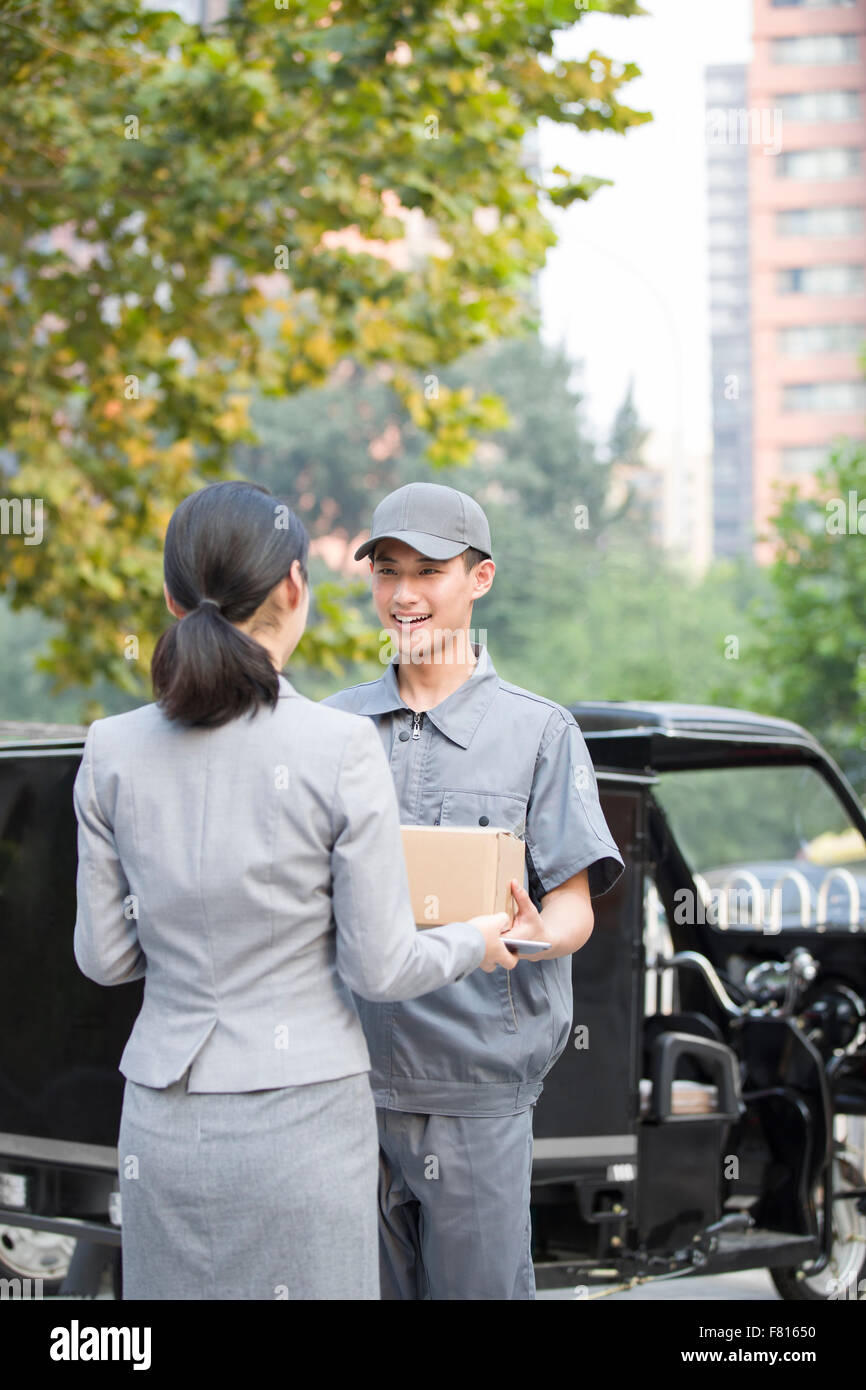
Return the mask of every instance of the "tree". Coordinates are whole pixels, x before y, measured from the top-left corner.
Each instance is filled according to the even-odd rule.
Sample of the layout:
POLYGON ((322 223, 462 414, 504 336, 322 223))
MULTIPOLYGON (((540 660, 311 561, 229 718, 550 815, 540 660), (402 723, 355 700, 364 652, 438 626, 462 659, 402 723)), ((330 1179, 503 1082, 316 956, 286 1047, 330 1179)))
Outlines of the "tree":
POLYGON ((634 380, 633 374, 629 380, 625 396, 617 411, 612 424, 608 444, 609 465, 616 469, 624 486, 622 500, 617 506, 616 515, 618 520, 630 513, 636 524, 647 525, 649 521, 649 503, 643 483, 652 481, 645 472, 643 450, 651 431, 642 426, 633 400, 634 380))
POLYGON ((791 485, 780 494, 779 508, 771 520, 769 538, 777 543, 777 555, 770 567, 770 592, 753 606, 759 636, 749 664, 749 688, 754 706, 801 723, 815 733, 858 785, 866 790, 866 499, 866 450, 861 442, 844 441, 832 448, 825 466, 816 472, 814 491, 807 496, 791 485))
MULTIPOLYGON (((534 334, 484 346, 454 365, 447 374, 448 382, 477 391, 494 391, 502 398, 508 413, 507 426, 484 431, 474 458, 466 473, 480 501, 517 509, 522 517, 530 515, 554 524, 557 519, 573 529, 575 506, 585 506, 595 532, 605 525, 604 506, 610 470, 598 459, 596 444, 587 431, 582 414, 582 396, 573 386, 575 367, 561 346, 549 346, 534 334)), ((442 478, 461 488, 462 469, 444 470, 442 478)))
POLYGON ((413 425, 388 381, 381 380, 375 367, 364 371, 346 358, 328 384, 279 399, 255 397, 249 410, 259 441, 254 445, 238 445, 234 452, 234 467, 246 477, 273 490, 293 493, 294 508, 314 537, 341 531, 350 539, 370 524, 371 499, 401 485, 423 454, 428 438, 413 425))
MULTIPOLYGON (((696 580, 627 523, 613 524, 607 532, 603 564, 594 565, 586 532, 547 531, 534 524, 526 551, 504 550, 491 593, 476 605, 478 624, 488 623, 491 650, 499 672, 509 680, 567 704, 577 700, 669 700, 702 703, 742 704, 742 663, 728 659, 726 637, 734 631, 747 651, 755 635, 741 603, 743 581, 730 566, 718 565, 696 580), (502 644, 499 617, 485 618, 485 606, 495 597, 497 584, 511 590, 511 622, 505 626, 507 641, 502 644), (522 603, 521 580, 533 597, 528 604, 522 603)), ((751 595, 761 580, 753 571, 746 588, 751 595)))
POLYGON ((496 396, 503 405, 500 427, 478 430, 470 460, 457 466, 433 465, 425 454, 427 436, 403 409, 397 395, 374 369, 363 372, 349 361, 342 363, 338 381, 278 401, 256 399, 250 409, 260 443, 236 448, 235 462, 247 476, 272 488, 296 488, 298 512, 315 535, 341 529, 349 538, 369 524, 374 499, 412 479, 441 482, 472 493, 484 505, 501 502, 548 521, 557 510, 570 518, 578 501, 588 504, 597 523, 602 517, 608 474, 582 424, 580 395, 571 386, 574 369, 562 349, 545 346, 536 334, 488 343, 450 364, 437 364, 431 374, 451 393, 472 393, 477 400, 496 396))
MULTIPOLYGON (((247 413, 254 388, 277 397, 322 384, 347 356, 363 367, 381 364, 407 413, 427 437, 433 463, 469 458, 474 432, 500 419, 495 400, 425 387, 430 363, 454 360, 476 345, 521 331, 531 320, 525 289, 554 238, 542 205, 588 198, 604 180, 558 168, 549 187, 534 181, 523 160, 523 138, 540 118, 619 133, 651 117, 619 103, 619 90, 640 71, 591 52, 583 62, 552 61, 553 33, 582 16, 568 0, 510 0, 434 6, 362 0, 246 0, 206 35, 171 12, 146 10, 135 0, 9 0, 0 16, 0 427, 9 451, 5 493, 43 503, 45 543, 25 546, 17 536, 5 536, 0 569, 14 607, 34 606, 61 628, 45 661, 62 687, 103 673, 127 692, 144 694, 152 647, 166 619, 161 592, 161 541, 172 508, 192 489, 225 474, 238 441, 255 442, 247 413), (427 254, 399 262, 392 254, 415 213, 435 237, 427 254)), ((302 642, 309 660, 363 654, 367 638, 342 637, 336 608, 324 647, 312 628, 302 642)), ((645 13, 633 0, 598 0, 593 9, 625 16, 645 13)))
MULTIPOLYGON (((577 538, 576 510, 585 506, 590 524, 582 547, 584 564, 598 565, 604 556, 596 548, 607 523, 604 505, 608 474, 582 424, 580 395, 572 388, 573 367, 561 348, 546 347, 536 335, 490 343, 433 373, 452 391, 472 391, 478 398, 495 392, 504 404, 509 426, 481 432, 471 461, 459 467, 434 467, 425 456, 426 436, 402 410, 396 394, 377 380, 375 371, 356 371, 338 385, 308 390, 289 400, 254 402, 251 412, 263 441, 260 446, 241 446, 235 458, 245 475, 274 489, 297 488, 299 512, 315 534, 342 533, 348 541, 369 525, 374 504, 386 492, 413 480, 445 483, 476 496, 490 517, 497 555, 509 555, 517 564, 503 569, 483 608, 502 641, 510 645, 510 633, 545 615, 547 621, 558 604, 569 613, 576 597, 573 577, 560 595, 548 580, 551 570, 573 568, 577 538)), ((354 679, 368 678, 360 669, 352 672, 354 679)))
POLYGON ((641 426, 637 410, 634 404, 634 375, 629 380, 625 395, 617 411, 612 424, 608 443, 609 455, 612 462, 624 464, 630 467, 640 467, 644 465, 643 450, 650 433, 648 429, 641 426))

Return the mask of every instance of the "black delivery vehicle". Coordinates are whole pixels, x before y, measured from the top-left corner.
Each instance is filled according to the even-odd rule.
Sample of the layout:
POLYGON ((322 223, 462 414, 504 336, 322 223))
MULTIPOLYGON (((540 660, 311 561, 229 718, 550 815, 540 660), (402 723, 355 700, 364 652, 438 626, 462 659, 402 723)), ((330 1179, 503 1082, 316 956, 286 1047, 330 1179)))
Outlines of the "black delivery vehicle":
MULTIPOLYGON (((581 702, 570 707, 590 747, 606 819, 627 867, 612 891, 596 900, 593 936, 572 959, 574 1030, 536 1105, 532 1219, 537 1285, 589 1298, 641 1281, 766 1267, 784 1300, 866 1299, 866 816, 849 782, 816 740, 798 724, 737 709, 667 703, 581 702)), ((142 981, 106 990, 82 977, 73 958, 77 829, 71 796, 85 731, 3 726, 0 730, 0 1279, 42 1281, 42 1292, 94 1293, 99 1275, 111 1267, 118 1295, 121 1230, 116 1147, 123 1083, 117 1064, 141 1002, 142 981)))

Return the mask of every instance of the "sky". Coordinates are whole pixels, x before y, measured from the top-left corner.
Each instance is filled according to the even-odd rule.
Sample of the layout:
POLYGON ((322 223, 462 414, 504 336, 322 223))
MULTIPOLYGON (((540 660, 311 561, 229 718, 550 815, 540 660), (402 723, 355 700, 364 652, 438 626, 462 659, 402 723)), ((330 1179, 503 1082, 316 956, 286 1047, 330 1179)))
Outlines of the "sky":
POLYGON ((585 394, 583 412, 590 429, 604 439, 633 373, 635 403, 642 421, 662 440, 677 440, 684 457, 710 449, 710 395, 703 73, 706 64, 749 61, 751 46, 751 0, 641 0, 650 16, 627 18, 590 14, 558 37, 555 53, 567 58, 584 58, 593 48, 610 57, 637 63, 643 74, 620 89, 620 103, 654 113, 654 121, 625 133, 582 132, 541 122, 540 157, 545 170, 558 163, 575 173, 611 178, 615 185, 551 215, 559 240, 539 278, 543 335, 549 342, 564 342, 569 357, 584 364, 576 383, 585 394))

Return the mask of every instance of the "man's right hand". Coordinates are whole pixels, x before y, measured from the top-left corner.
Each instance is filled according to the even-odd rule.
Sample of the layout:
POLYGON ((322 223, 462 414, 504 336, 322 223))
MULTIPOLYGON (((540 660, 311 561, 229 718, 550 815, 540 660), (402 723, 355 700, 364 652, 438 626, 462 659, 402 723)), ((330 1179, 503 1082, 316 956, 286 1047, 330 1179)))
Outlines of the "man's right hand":
POLYGON ((502 933, 508 929, 510 920, 507 912, 501 912, 492 914, 481 915, 468 919, 469 923, 480 930, 485 939, 486 949, 484 958, 480 964, 480 968, 487 973, 491 973, 498 965, 509 970, 514 968, 518 961, 518 956, 505 945, 502 933))

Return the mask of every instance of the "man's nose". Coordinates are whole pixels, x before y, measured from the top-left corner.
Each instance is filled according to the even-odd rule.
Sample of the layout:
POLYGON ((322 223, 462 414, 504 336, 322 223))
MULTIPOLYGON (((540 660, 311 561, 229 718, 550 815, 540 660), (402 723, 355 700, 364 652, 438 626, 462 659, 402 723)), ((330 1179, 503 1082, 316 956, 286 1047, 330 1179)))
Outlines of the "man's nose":
POLYGON ((394 594, 394 600, 397 605, 403 604, 410 605, 415 596, 410 579, 401 579, 397 585, 394 594))

